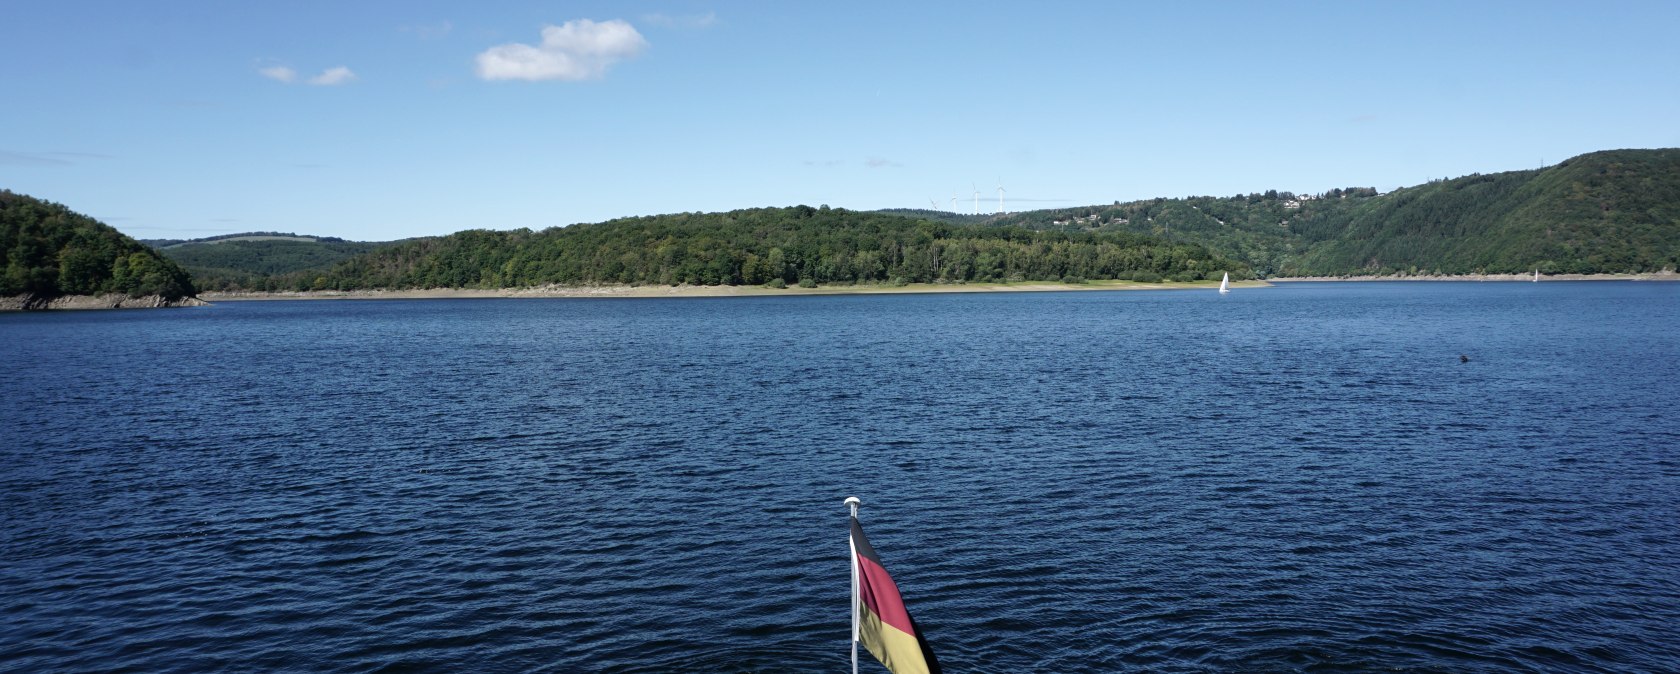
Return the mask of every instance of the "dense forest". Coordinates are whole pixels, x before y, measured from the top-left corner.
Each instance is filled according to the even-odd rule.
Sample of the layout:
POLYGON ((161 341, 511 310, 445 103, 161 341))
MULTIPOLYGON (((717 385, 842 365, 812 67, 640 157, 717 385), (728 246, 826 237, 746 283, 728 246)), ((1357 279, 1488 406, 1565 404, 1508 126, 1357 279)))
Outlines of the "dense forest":
POLYGON ((289 274, 301 275, 312 272, 323 272, 340 262, 389 244, 351 241, 329 237, 301 237, 289 234, 265 233, 248 233, 188 241, 172 240, 150 240, 146 242, 190 272, 197 288, 210 291, 258 288, 273 284, 268 279, 289 274))
POLYGON ((1123 231, 1199 243, 1220 255, 1245 262, 1261 276, 1515 273, 1537 269, 1544 273, 1610 273, 1651 272, 1680 267, 1680 149, 1604 151, 1582 155, 1548 168, 1446 179, 1382 194, 1371 188, 1347 188, 1307 196, 1273 191, 1226 197, 1196 197, 1017 213, 993 219, 996 224, 1057 231, 1123 231))
POLYGON ((1262 277, 1289 272, 1313 244, 1334 233, 1356 208, 1378 195, 1376 189, 1368 188, 1335 189, 1315 196, 1272 191, 1223 197, 1202 196, 1174 199, 1161 198, 1109 205, 1030 211, 995 218, 996 224, 1054 231, 1128 232, 1177 241, 1192 241, 1206 246, 1217 254, 1246 262, 1262 277))
POLYGON ((695 213, 632 218, 532 232, 478 230, 396 244, 343 262, 325 273, 293 275, 276 281, 275 288, 347 289, 437 287, 509 287, 548 284, 787 285, 1112 279, 1199 281, 1229 271, 1235 279, 1251 277, 1247 267, 1210 253, 1205 247, 1189 242, 1168 243, 1134 234, 1036 231, 1011 227, 960 226, 877 213, 799 206, 705 214, 695 213))
POLYGON ((159 240, 163 256, 111 228, 52 203, 0 190, 0 295, 50 299, 59 295, 115 292, 179 299, 199 287, 222 290, 274 290, 533 286, 547 284, 770 285, 946 283, 1108 279, 1194 281, 1230 272, 1234 277, 1513 273, 1626 273, 1680 269, 1680 149, 1597 151, 1542 169, 1444 179, 1383 194, 1364 186, 1307 195, 1272 191, 1231 196, 1152 200, 981 217, 915 209, 867 212, 804 206, 640 217, 542 230, 468 230, 447 236, 380 244, 272 233, 230 235, 197 241, 159 240))
POLYGON ((1350 212, 1348 219, 1301 258, 1289 272, 1303 275, 1427 273, 1517 273, 1537 269, 1543 273, 1610 273, 1649 272, 1680 267, 1680 149, 1599 152, 1576 157, 1546 169, 1469 176, 1401 189, 1371 200, 1350 212))
POLYGON ((197 294, 188 273, 152 249, 106 225, 63 206, 0 189, 0 269, 0 296, 29 298, 25 306, 36 305, 60 296, 120 293, 135 297, 156 295, 171 301, 197 294))

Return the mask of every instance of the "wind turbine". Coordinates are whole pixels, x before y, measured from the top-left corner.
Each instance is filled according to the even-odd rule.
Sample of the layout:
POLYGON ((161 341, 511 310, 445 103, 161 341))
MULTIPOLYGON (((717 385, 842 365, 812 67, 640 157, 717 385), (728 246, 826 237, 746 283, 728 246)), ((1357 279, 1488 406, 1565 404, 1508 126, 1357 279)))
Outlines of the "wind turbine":
POLYGON ((973 190, 973 215, 979 215, 978 206, 978 197, 979 193, 977 188, 977 184, 971 183, 973 190))
POLYGON ((1006 190, 1001 186, 1001 179, 1000 177, 997 189, 999 197, 999 202, 998 211, 1000 215, 1006 213, 1004 206, 1004 194, 1006 190))
POLYGON ((951 201, 951 206, 950 211, 953 213, 957 213, 955 204, 957 200, 957 194, 958 193, 954 192, 951 201))
POLYGON ((930 198, 930 210, 937 211, 937 202, 934 198, 930 198))

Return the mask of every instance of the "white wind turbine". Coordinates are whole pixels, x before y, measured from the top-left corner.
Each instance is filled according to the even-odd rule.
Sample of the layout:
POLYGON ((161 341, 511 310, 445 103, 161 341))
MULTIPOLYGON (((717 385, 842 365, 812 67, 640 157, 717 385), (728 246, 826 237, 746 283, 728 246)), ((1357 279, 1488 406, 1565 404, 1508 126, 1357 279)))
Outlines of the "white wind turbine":
POLYGON ((937 211, 937 202, 934 198, 930 198, 930 210, 937 211))
POLYGON ((979 215, 978 206, 978 198, 979 192, 977 188, 977 184, 971 184, 973 191, 973 215, 979 215))
POLYGON ((956 213, 956 202, 958 197, 956 192, 954 192, 951 201, 951 206, 950 210, 952 213, 956 213))
POLYGON ((999 198, 999 202, 998 211, 1000 215, 1006 213, 1004 205, 1004 195, 1006 190, 1001 186, 1001 179, 1000 177, 997 189, 999 198))

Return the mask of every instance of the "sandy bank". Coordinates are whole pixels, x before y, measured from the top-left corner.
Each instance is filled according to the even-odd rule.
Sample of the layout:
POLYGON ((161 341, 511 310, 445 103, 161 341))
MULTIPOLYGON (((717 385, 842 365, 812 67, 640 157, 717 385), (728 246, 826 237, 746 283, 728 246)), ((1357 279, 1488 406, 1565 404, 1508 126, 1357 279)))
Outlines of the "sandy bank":
MULTIPOLYGON (((1526 274, 1421 275, 1370 276, 1281 277, 1266 279, 1271 282, 1368 281, 1461 281, 1526 282, 1534 280, 1531 272, 1526 274)), ((1632 274, 1563 274, 1541 275, 1540 282, 1553 281, 1680 281, 1680 274, 1673 271, 1664 271, 1654 273, 1632 274)))
MULTIPOLYGON (((571 286, 551 285, 529 288, 485 289, 452 289, 448 288, 391 290, 202 293, 201 298, 210 301, 403 299, 490 298, 658 298, 788 296, 813 295, 1088 291, 1119 290, 1202 289, 1217 287, 1217 282, 1210 281, 1187 283, 1139 283, 1127 281, 1094 281, 1083 284, 1041 283, 912 284, 901 286, 871 285, 848 285, 777 289, 754 286, 571 286)), ((1252 281, 1232 284, 1237 287, 1261 287, 1265 282, 1252 281)))

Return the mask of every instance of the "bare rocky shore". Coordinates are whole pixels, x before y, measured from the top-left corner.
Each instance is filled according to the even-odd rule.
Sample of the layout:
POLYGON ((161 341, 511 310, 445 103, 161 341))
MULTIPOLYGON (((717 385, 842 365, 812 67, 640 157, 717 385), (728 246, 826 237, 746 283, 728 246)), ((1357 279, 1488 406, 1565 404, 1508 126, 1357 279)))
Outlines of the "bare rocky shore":
POLYGON ((49 300, 27 295, 6 297, 0 297, 0 311, 125 309, 206 306, 208 302, 192 297, 169 300, 157 295, 145 296, 137 298, 115 293, 94 296, 86 295, 63 296, 49 300))

